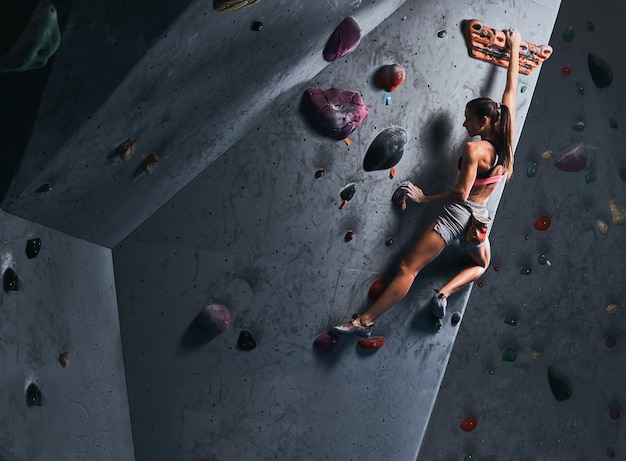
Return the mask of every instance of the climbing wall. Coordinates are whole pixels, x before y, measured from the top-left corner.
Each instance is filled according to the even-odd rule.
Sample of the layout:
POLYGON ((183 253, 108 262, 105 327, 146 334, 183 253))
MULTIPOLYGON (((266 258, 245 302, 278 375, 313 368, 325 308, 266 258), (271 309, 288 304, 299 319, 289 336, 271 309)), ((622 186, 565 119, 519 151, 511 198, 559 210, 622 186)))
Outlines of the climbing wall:
POLYGON ((8 461, 45 460, 133 460, 134 454, 123 362, 112 259, 110 250, 0 212, 0 223, 3 233, 0 249, 2 284, 0 299, 0 364, 2 372, 0 383, 0 459, 8 461))
MULTIPOLYGON (((353 338, 342 338, 340 344, 318 339, 320 334, 369 305, 368 292, 374 280, 390 275, 419 232, 439 210, 410 203, 405 209, 390 200, 399 183, 409 178, 432 194, 453 186, 457 174, 456 161, 466 136, 462 127, 464 103, 479 95, 501 98, 506 70, 469 56, 461 26, 463 20, 477 17, 497 28, 518 27, 526 39, 539 44, 548 44, 559 1, 476 5, 472 2, 409 1, 363 38, 352 52, 334 60, 320 74, 288 91, 264 119, 113 250, 134 438, 137 460, 362 459, 412 460, 417 456, 459 326, 449 314, 440 325, 429 320, 428 303, 434 290, 467 262, 456 245, 448 249, 438 261, 421 274, 407 298, 378 322, 373 334, 386 338, 381 348, 364 348, 353 338), (358 108, 345 114, 355 124, 334 137, 306 110, 305 97, 316 98, 309 90, 334 88, 359 94, 368 111, 358 108), (364 162, 372 145, 381 134, 393 145, 391 156, 364 162), (394 76, 397 68, 385 70, 394 78, 378 81, 382 66, 398 64, 406 74, 401 82, 394 76)), ((523 126, 540 70, 520 78, 518 128, 523 126)), ((450 299, 450 311, 462 319, 470 291, 467 287, 450 299)), ((353 1, 356 24, 373 20, 353 1)), ((272 30, 267 25, 256 31, 259 42, 272 30)), ((361 106, 351 93, 342 93, 342 100, 361 106)), ((336 26, 345 18, 335 17, 336 26)))
POLYGON ((493 265, 473 290, 418 460, 538 460, 626 460, 626 440, 623 422, 626 350, 624 346, 626 292, 624 285, 626 223, 621 209, 626 203, 626 165, 624 154, 626 117, 625 104, 626 74, 622 46, 611 38, 622 23, 626 10, 621 1, 604 2, 592 8, 582 0, 563 1, 550 43, 555 52, 543 67, 517 150, 516 171, 503 196, 492 235, 493 265), (469 416, 478 422, 474 431, 465 433, 459 424, 469 416), (600 58, 607 65, 603 74, 591 73, 600 58))

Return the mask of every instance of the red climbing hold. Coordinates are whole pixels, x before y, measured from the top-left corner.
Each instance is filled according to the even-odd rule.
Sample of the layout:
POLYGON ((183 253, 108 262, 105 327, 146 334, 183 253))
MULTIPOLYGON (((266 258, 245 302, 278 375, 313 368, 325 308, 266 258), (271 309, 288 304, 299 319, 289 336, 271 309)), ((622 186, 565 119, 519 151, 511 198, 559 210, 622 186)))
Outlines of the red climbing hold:
POLYGON ((541 216, 535 220, 534 225, 533 225, 535 229, 539 231, 543 231, 547 230, 550 226, 551 225, 551 221, 549 217, 547 216, 541 216))
POLYGON ((464 431, 467 432, 471 432, 475 430, 477 426, 477 420, 473 417, 467 417, 469 418, 465 418, 460 424, 460 428, 464 431))
POLYGON ((362 338, 358 340, 358 343, 361 347, 369 349, 377 349, 381 347, 385 344, 385 338, 381 336, 373 336, 366 338, 362 338))
POLYGON ((377 300, 386 288, 389 282, 383 278, 379 278, 374 281, 371 285, 368 292, 368 296, 371 301, 374 302, 377 300))

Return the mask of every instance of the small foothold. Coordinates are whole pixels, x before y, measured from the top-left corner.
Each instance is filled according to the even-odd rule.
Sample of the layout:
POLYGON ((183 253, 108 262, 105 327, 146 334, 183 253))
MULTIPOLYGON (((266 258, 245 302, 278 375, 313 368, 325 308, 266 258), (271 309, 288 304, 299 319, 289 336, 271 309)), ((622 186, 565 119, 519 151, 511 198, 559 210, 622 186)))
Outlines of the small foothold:
POLYGON ((533 360, 537 361, 541 359, 542 353, 539 351, 533 351, 532 355, 533 359, 533 360))
POLYGON ((41 239, 39 238, 28 239, 25 251, 28 258, 31 259, 36 257, 39 253, 41 249, 41 239))
POLYGON ((533 161, 528 167, 527 170, 527 176, 529 177, 533 177, 536 175, 538 168, 538 163, 533 161))
POLYGON ((534 228, 539 231, 543 231, 547 230, 550 226, 551 225, 551 221, 549 217, 547 216, 539 216, 535 221, 533 225, 534 228))
POLYGON ((532 273, 532 268, 527 266, 524 266, 520 268, 519 273, 522 275, 531 275, 532 273))
POLYGON ((605 337, 605 346, 608 348, 614 348, 616 345, 616 338, 613 336, 610 335, 605 337))
POLYGON ((70 352, 64 351, 66 352, 61 352, 59 355, 58 360, 61 366, 64 367, 68 366, 70 361, 71 356, 70 352))
POLYGON ((19 291, 22 287, 21 281, 18 276, 12 268, 7 268, 3 276, 3 280, 4 290, 8 292, 9 291, 19 291))
POLYGON ((394 241, 394 239, 392 238, 390 238, 386 240, 385 243, 386 246, 390 246, 393 245, 394 241))
POLYGON ((478 422, 475 417, 467 417, 469 418, 465 418, 460 424, 460 428, 464 431, 467 432, 471 432, 475 430, 477 426, 478 422))
POLYGON ((335 351, 341 344, 342 340, 340 336, 331 335, 330 333, 324 332, 317 337, 314 341, 314 347, 321 352, 328 353, 335 351))
POLYGON ((537 258, 538 263, 542 265, 550 265, 550 261, 548 259, 547 255, 545 251, 541 251, 537 258))
POLYGON ((572 26, 568 26, 566 30, 563 33, 563 37, 565 41, 570 42, 574 39, 575 35, 575 31, 573 27, 572 26))
POLYGON ((580 121, 575 121, 577 122, 572 123, 571 127, 574 131, 581 132, 584 130, 585 126, 584 122, 580 121))
POLYGON ((389 170, 389 175, 390 179, 393 179, 397 176, 396 171, 394 167, 391 167, 389 170))
POLYGON ((256 348, 257 344, 251 332, 246 330, 242 330, 238 338, 237 345, 240 349, 246 351, 250 351, 256 348))
POLYGON ((520 89, 521 94, 522 93, 525 93, 527 91, 528 87, 526 85, 522 85, 520 89))
POLYGON ((351 184, 347 186, 340 192, 340 196, 342 200, 342 204, 340 207, 341 209, 345 207, 349 201, 353 198, 356 191, 356 184, 351 184))
POLYGON ((559 401, 566 400, 570 398, 573 391, 572 384, 568 376, 561 371, 557 368, 553 366, 548 366, 548 378, 550 387, 555 398, 559 401))
POLYGON ((388 281, 383 278, 379 278, 373 281, 368 291, 368 297, 372 302, 376 302, 376 301, 388 286, 388 281))
POLYGON ((617 407, 613 407, 609 409, 608 415, 611 420, 616 420, 620 418, 620 409, 617 407))
POLYGON ((348 241, 346 242, 353 240, 355 236, 355 232, 351 230, 347 231, 344 237, 345 241, 348 241))
POLYGON ((493 270, 497 272, 501 271, 500 270, 500 266, 496 265, 494 267, 493 265, 493 270))
POLYGON ((386 341, 384 337, 380 336, 374 336, 366 338, 360 338, 358 341, 359 346, 368 349, 377 349, 383 346, 386 341))
POLYGON ((516 360, 518 353, 516 349, 511 347, 509 347, 504 350, 502 354, 502 360, 508 362, 512 362, 516 360))
POLYGON ((52 187, 50 183, 45 183, 37 189, 37 192, 42 193, 48 193, 52 191, 52 187))
POLYGON ((131 137, 123 142, 118 148, 119 155, 126 161, 130 159, 133 155, 136 149, 136 137, 131 137))
POLYGON ((451 317, 451 324, 453 325, 457 325, 461 320, 461 316, 460 312, 454 312, 451 317))
POLYGON ((150 174, 154 172, 158 165, 159 160, 159 156, 157 152, 152 152, 151 154, 146 157, 142 158, 143 163, 145 171, 150 174))
POLYGON ((434 330, 439 331, 443 326, 443 324, 442 319, 437 318, 432 315, 429 315, 428 322, 429 327, 434 330))
POLYGON ((323 176, 325 176, 326 172, 324 169, 318 169, 315 173, 315 178, 319 178, 323 176))
POLYGON ((595 29, 595 24, 593 22, 589 21, 585 21, 585 24, 588 31, 593 32, 595 29))
POLYGON ((569 65, 564 65, 561 70, 562 75, 567 76, 571 75, 572 71, 572 67, 569 65))
POLYGON ((619 203, 614 199, 610 199, 609 202, 611 215, 612 219, 612 223, 615 225, 626 225, 626 213, 619 203))
POLYGON ((504 318, 504 323, 511 326, 517 326, 518 322, 518 318, 514 316, 508 316, 504 318))
POLYGON ((551 158, 553 153, 552 150, 545 150, 541 155, 542 159, 546 160, 551 158))
POLYGON ((251 29, 255 31, 261 31, 262 27, 263 29, 263 24, 259 21, 253 21, 252 26, 251 24, 251 29))
POLYGON ((484 285, 484 283, 482 282, 477 282, 477 286, 480 288, 482 288, 484 285))
POLYGON ((609 229, 608 224, 607 224, 602 220, 598 219, 596 222, 596 227, 598 231, 601 235, 606 236, 608 233, 609 229))
POLYGON ((445 30, 439 30, 437 34, 438 38, 445 38, 447 35, 447 31, 445 30))
POLYGON ((589 168, 585 173, 585 182, 588 184, 595 182, 597 178, 597 172, 595 168, 589 168))
POLYGON ((582 81, 577 81, 576 84, 576 89, 578 94, 582 96, 583 95, 585 94, 585 90, 584 85, 582 81))
POLYGON ((608 315, 613 315, 616 313, 618 306, 617 304, 612 304, 608 305, 606 310, 608 315))
POLYGON ((44 398, 41 391, 35 383, 31 383, 28 387, 26 391, 26 399, 28 407, 37 406, 42 406, 44 402, 44 398))

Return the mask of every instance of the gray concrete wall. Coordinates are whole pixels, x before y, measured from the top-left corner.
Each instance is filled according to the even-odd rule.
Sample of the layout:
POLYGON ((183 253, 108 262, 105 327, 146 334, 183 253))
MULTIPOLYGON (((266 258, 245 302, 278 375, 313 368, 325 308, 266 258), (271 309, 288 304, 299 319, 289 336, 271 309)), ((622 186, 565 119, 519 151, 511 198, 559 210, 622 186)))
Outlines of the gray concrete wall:
POLYGON ((2 274, 11 267, 22 281, 22 291, 3 291, 0 297, 0 426, 0 458, 4 461, 133 460, 134 456, 123 361, 111 250, 75 238, 7 214, 0 211, 0 222, 3 233, 0 249, 2 274), (27 406, 26 390, 32 382, 39 387, 44 397, 43 406, 27 406), (42 249, 36 258, 29 259, 25 252, 27 239, 41 238, 42 249), (70 362, 65 368, 57 361, 61 352, 70 352, 70 362))
POLYGON ((624 154, 626 118, 625 106, 626 68, 622 44, 615 40, 615 31, 621 29, 626 10, 622 2, 615 1, 593 4, 579 0, 565 0, 562 5, 550 44, 554 47, 554 55, 544 66, 517 150, 516 173, 505 189, 492 234, 493 262, 500 270, 489 270, 473 290, 418 460, 458 460, 471 451, 477 460, 597 460, 626 459, 626 441, 623 417, 626 379, 624 337, 626 252, 624 245, 626 227, 612 224, 609 199, 626 206, 626 184, 618 172, 626 167, 624 154), (596 182, 586 183, 586 172, 568 173, 556 169, 552 163, 561 150, 578 141, 585 143, 589 156, 588 170, 596 169, 596 182), (614 80, 611 87, 600 89, 593 84, 587 67, 587 52, 595 53, 613 66, 614 80), (571 399, 559 402, 553 397, 547 378, 547 366, 558 366, 571 380, 573 387, 571 399), (537 232, 532 223, 541 215, 551 216, 552 225, 546 232, 537 232), (475 432, 464 433, 458 424, 469 415, 479 420, 475 432), (502 362, 501 353, 511 345, 520 352, 515 363, 502 362), (601 235, 595 227, 597 218, 609 224, 608 236, 601 235), (572 42, 566 42, 561 35, 571 25, 577 34, 572 42), (529 178, 525 171, 532 161, 538 162, 537 176, 529 178), (540 265, 536 258, 544 248, 552 265, 540 265), (577 119, 585 122, 585 129, 580 134, 569 127, 577 119), (515 328, 502 321, 507 314, 520 318, 515 328), (611 407, 621 409, 622 417, 614 421, 609 414, 611 407), (532 266, 533 273, 527 277, 518 273, 521 266, 532 266), (576 81, 582 81, 586 92, 582 97, 576 93, 576 81), (610 349, 604 344, 607 336, 616 337, 616 346, 610 349), (560 69, 568 63, 573 70, 570 76, 563 76, 560 69), (540 154, 552 149, 553 159, 543 160, 540 154), (606 306, 618 304, 617 312, 610 316, 606 306), (616 130, 609 125, 611 117, 618 123, 616 130), (595 26, 593 31, 587 30, 587 20, 595 26))
MULTIPOLYGON (((286 93, 270 114, 113 250, 132 420, 137 460, 362 459, 410 460, 416 458, 458 329, 448 322, 437 334, 427 324, 427 305, 433 291, 465 263, 456 245, 419 277, 410 295, 376 325, 375 334, 386 336, 387 344, 375 354, 365 354, 349 337, 338 352, 326 357, 314 352, 312 342, 318 334, 367 306, 368 285, 377 277, 393 272, 400 257, 438 209, 412 206, 404 213, 390 204, 391 193, 402 180, 410 178, 433 194, 454 184, 459 148, 467 138, 462 127, 464 103, 480 94, 500 98, 506 70, 469 58, 459 26, 463 19, 479 18, 498 28, 519 27, 527 40, 547 44, 558 9, 558 1, 475 5, 471 2, 409 2, 364 38, 357 51, 286 93), (360 91, 371 110, 368 119, 350 137, 352 145, 318 136, 299 113, 300 98, 305 88, 332 86, 360 91), (379 131, 398 124, 407 130, 409 141, 395 180, 385 171, 366 173, 361 166, 367 148, 379 131), (207 343, 188 348, 191 322, 202 307, 213 302, 225 304, 233 316, 229 330, 207 343), (374 87, 372 77, 379 66, 399 61, 407 70, 407 80, 392 96, 392 105, 383 104, 383 91, 374 87), (253 332, 259 347, 246 353, 235 346, 241 329, 253 332), (358 192, 344 209, 339 209, 341 188, 355 182, 358 192), (354 241, 343 241, 346 230, 357 232, 354 241), (314 178, 318 168, 326 169, 326 177, 314 178), (387 238, 395 238, 393 246, 385 246, 387 238), (436 37, 445 28, 447 38, 436 37)), ((518 99, 518 128, 523 126, 539 73, 520 78, 528 88, 518 99)), ((450 310, 464 312, 469 287, 451 298, 450 310)))

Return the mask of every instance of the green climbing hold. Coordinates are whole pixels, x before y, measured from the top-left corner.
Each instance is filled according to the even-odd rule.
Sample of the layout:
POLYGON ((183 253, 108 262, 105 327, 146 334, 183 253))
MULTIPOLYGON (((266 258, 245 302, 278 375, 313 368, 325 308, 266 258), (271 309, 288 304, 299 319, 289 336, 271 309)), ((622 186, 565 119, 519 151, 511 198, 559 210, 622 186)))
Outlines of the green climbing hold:
POLYGON ((573 27, 572 26, 568 26, 566 30, 564 31, 563 36, 564 40, 568 42, 570 42, 574 39, 575 35, 575 31, 573 27))
POLYGON ((464 460, 465 461, 474 461, 474 457, 473 456, 471 453, 469 453, 465 455, 464 460))
POLYGON ((442 328, 443 324, 442 320, 433 316, 434 315, 430 315, 428 320, 428 324, 430 328, 436 331, 438 331, 442 328))
POLYGON ((509 347, 504 350, 502 354, 502 360, 508 362, 512 362, 516 360, 518 354, 516 349, 511 347, 509 347))
POLYGON ((41 68, 45 66, 48 60, 57 50, 60 44, 61 36, 57 18, 57 11, 50 0, 42 0, 37 6, 33 12, 27 25, 18 38, 6 54, 0 57, 0 73, 13 72, 21 72, 41 68))
POLYGON ((537 162, 534 161, 528 166, 527 171, 527 176, 529 177, 533 177, 535 176, 537 172, 538 166, 537 162))
POLYGON ((520 89, 521 93, 525 93, 527 91, 527 87, 526 85, 522 85, 520 89))
POLYGON ((13 291, 19 291, 22 287, 22 283, 18 276, 12 268, 7 268, 3 275, 3 287, 6 292, 13 291))
POLYGON ((571 126, 572 129, 578 132, 582 132, 584 130, 585 126, 583 122, 581 121, 576 121, 578 122, 574 122, 571 126))
POLYGON ((589 168, 585 173, 585 180, 587 184, 589 184, 595 182, 597 178, 597 173, 595 169, 596 168, 589 168))
POLYGON ((504 323, 511 326, 517 326, 518 322, 518 318, 514 316, 506 316, 504 319, 504 323))
POLYGON ((583 95, 585 94, 585 90, 583 82, 579 81, 577 81, 576 84, 576 89, 578 94, 582 96, 583 95))
POLYGON ((537 259, 537 260, 539 264, 544 265, 549 264, 549 261, 546 253, 543 249, 538 256, 537 259))
POLYGON ((42 406, 44 402, 44 398, 41 391, 35 383, 31 383, 28 387, 26 391, 26 402, 29 407, 34 406, 42 406))
POLYGON ((438 38, 445 38, 447 35, 447 31, 445 30, 440 30, 437 34, 438 38))
POLYGON ((528 275, 532 274, 532 268, 528 267, 529 266, 525 266, 521 267, 519 272, 520 272, 521 275, 528 275))

